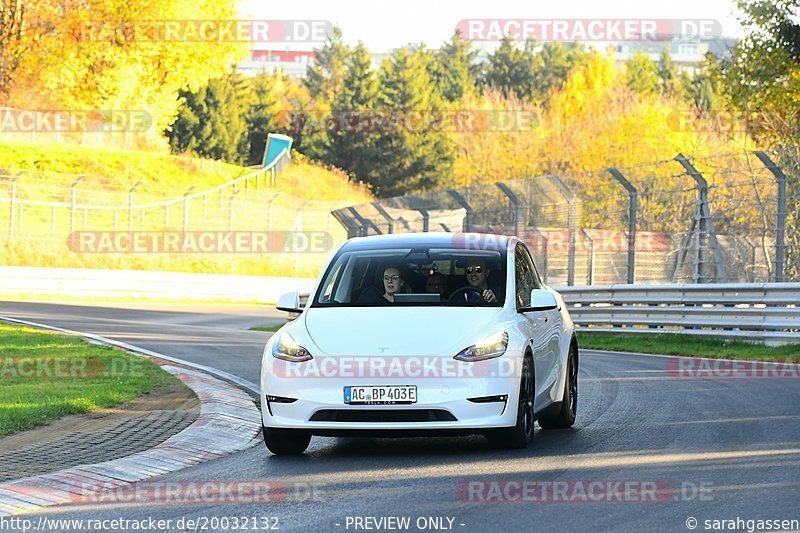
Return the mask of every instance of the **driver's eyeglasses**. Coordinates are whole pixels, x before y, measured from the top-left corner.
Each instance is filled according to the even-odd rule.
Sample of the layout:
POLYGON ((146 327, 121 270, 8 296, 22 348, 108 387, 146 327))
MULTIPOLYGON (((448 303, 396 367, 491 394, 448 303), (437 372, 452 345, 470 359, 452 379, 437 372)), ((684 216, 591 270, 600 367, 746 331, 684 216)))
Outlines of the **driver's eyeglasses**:
POLYGON ((384 282, 385 281, 397 281, 401 278, 400 277, 399 275, 387 275, 383 277, 384 282))
POLYGON ((485 271, 485 267, 481 266, 468 266, 470 267, 466 267, 466 272, 469 273, 475 272, 476 273, 482 273, 485 271))

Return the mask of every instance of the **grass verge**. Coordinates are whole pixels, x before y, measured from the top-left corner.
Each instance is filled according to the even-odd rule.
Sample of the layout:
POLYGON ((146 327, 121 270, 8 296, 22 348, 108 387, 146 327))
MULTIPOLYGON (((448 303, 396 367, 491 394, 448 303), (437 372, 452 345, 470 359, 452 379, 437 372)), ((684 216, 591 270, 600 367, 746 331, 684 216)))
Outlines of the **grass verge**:
POLYGON ((281 324, 277 324, 269 326, 260 326, 249 328, 251 331, 276 332, 286 323, 279 323, 281 324))
POLYGON ((109 347, 90 344, 83 339, 0 322, 0 437, 40 426, 67 415, 85 413, 122 404, 176 380, 152 362, 109 347))
POLYGON ((800 344, 793 344, 771 347, 747 342, 708 338, 699 338, 695 336, 676 334, 623 334, 604 332, 589 332, 577 331, 578 343, 581 348, 616 351, 670 355, 697 356, 713 358, 740 359, 748 360, 794 362, 800 361, 800 344))

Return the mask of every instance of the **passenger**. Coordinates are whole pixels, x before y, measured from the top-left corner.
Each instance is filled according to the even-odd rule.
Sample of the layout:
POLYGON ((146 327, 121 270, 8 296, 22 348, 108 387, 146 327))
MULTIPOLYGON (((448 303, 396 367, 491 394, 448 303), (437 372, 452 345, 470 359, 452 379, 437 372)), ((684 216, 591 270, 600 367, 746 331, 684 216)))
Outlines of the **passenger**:
POLYGON ((497 302, 497 298, 494 292, 488 287, 488 280, 491 272, 484 260, 478 259, 470 259, 465 270, 468 284, 479 291, 485 303, 493 303, 497 302))
POLYGON ((401 292, 405 293, 409 292, 407 285, 401 276, 398 267, 390 266, 384 270, 383 277, 383 283, 385 291, 383 295, 382 295, 385 302, 395 302, 394 295, 401 292))
POLYGON ((437 272, 432 274, 427 278, 425 286, 425 293, 438 294, 443 297, 444 297, 448 290, 447 283, 447 278, 442 274, 437 272))

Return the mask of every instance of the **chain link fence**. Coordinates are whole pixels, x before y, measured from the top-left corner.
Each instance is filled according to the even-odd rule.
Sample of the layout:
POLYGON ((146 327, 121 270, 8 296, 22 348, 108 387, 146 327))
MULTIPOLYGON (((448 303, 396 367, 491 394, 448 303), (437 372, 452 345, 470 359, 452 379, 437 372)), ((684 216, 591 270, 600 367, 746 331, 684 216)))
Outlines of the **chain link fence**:
POLYGON ((771 152, 759 151, 691 159, 678 154, 674 159, 642 165, 560 175, 539 176, 394 198, 333 210, 349 237, 415 231, 480 232, 517 235, 528 244, 547 283, 558 286, 576 285, 755 282, 800 280, 800 246, 797 228, 800 191, 797 148, 771 152))
POLYGON ((34 254, 21 264, 30 264, 36 254, 42 254, 44 266, 66 266, 57 258, 74 259, 80 255, 79 262, 67 262, 69 266, 84 266, 118 268, 150 268, 194 271, 205 266, 216 272, 241 273, 261 272, 253 264, 271 260, 276 268, 262 272, 273 273, 296 270, 300 275, 313 276, 327 258, 327 253, 308 254, 296 247, 290 252, 271 251, 267 260, 258 254, 217 251, 213 254, 192 254, 192 266, 186 265, 188 254, 76 254, 70 246, 70 236, 82 232, 127 232, 131 233, 168 232, 183 234, 194 232, 284 232, 325 234, 327 243, 334 244, 346 240, 347 234, 331 214, 332 210, 347 205, 346 201, 333 202, 306 200, 275 190, 276 179, 289 161, 288 151, 284 151, 269 167, 255 169, 243 176, 204 190, 193 185, 181 193, 168 185, 155 183, 118 183, 108 177, 25 171, 0 171, 0 244, 13 253, 23 250, 34 254))

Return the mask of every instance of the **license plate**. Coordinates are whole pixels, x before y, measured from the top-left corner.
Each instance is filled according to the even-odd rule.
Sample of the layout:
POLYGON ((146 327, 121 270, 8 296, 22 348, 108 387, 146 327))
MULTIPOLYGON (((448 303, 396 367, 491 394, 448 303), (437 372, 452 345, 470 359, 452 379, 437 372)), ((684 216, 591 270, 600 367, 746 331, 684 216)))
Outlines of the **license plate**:
POLYGON ((402 386, 350 386, 344 387, 344 403, 352 405, 380 405, 403 404, 412 404, 417 402, 417 386, 412 386, 404 385, 402 386))

